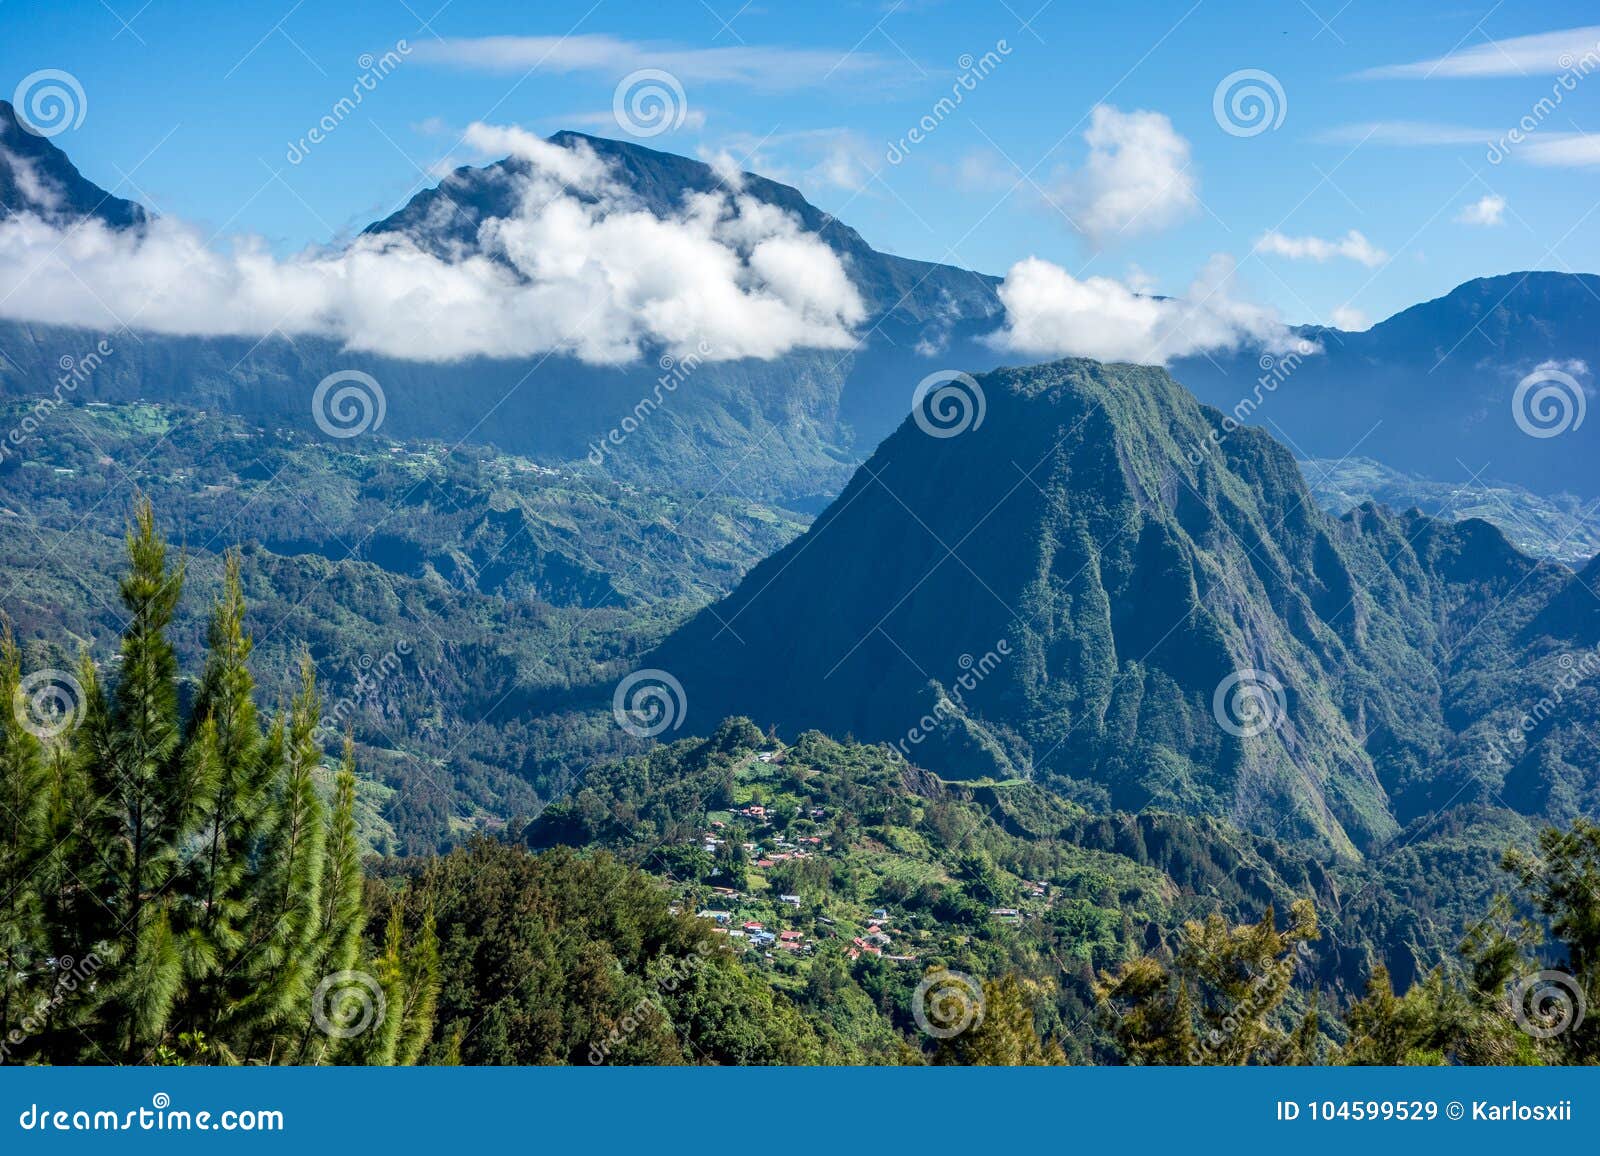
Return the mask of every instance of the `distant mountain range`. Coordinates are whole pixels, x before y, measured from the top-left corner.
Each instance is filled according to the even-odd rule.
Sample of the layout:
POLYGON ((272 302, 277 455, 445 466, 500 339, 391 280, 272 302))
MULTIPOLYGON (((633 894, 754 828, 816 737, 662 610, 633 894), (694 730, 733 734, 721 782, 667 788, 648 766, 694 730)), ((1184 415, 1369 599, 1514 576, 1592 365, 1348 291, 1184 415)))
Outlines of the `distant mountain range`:
POLYGON ((1476 478, 1517 484, 1541 495, 1574 494, 1587 504, 1600 499, 1600 421, 1582 421, 1600 359, 1600 276, 1531 270, 1468 281, 1442 298, 1412 307, 1358 334, 1311 326, 1299 332, 1322 349, 1321 354, 1263 365, 1258 351, 1242 351, 1229 358, 1181 360, 1171 372, 1202 400, 1231 413, 1247 401, 1245 422, 1266 426, 1303 456, 1336 459, 1354 455, 1375 459, 1395 469, 1455 484, 1476 478), (1517 384, 1546 364, 1569 379, 1540 407, 1536 389, 1516 404, 1517 384))
MULTIPOLYGON (((1452 483, 1472 477, 1516 483, 1538 494, 1600 498, 1593 467, 1600 423, 1576 424, 1558 437, 1530 437, 1514 421, 1512 399, 1518 380, 1544 362, 1558 362, 1586 387, 1589 364, 1600 364, 1600 278, 1562 273, 1518 273, 1471 282, 1359 334, 1315 327, 1300 331, 1322 351, 1262 368, 1260 351, 1178 361, 1171 372, 1203 400, 1267 427, 1302 456, 1335 459, 1356 453, 1399 471, 1452 483)), ((936 369, 993 369, 1002 356, 984 340, 1003 316, 994 277, 881 253, 787 186, 745 173, 743 192, 789 213, 839 255, 869 310, 856 348, 846 351, 800 350, 778 359, 704 363, 672 398, 666 420, 646 422, 603 467, 611 477, 703 491, 730 478, 756 498, 819 510, 904 417, 917 382, 936 369)), ((598 368, 564 356, 428 364, 342 352, 336 342, 312 338, 194 338, 141 334, 141 341, 124 343, 81 390, 85 398, 204 405, 260 421, 313 430, 309 394, 327 373, 355 366, 378 378, 388 397, 387 428, 396 438, 467 438, 553 462, 581 463, 593 446, 654 391, 661 372, 652 359, 624 369, 598 368)), ((37 212, 58 223, 94 216, 115 229, 137 228, 147 219, 143 208, 97 189, 51 142, 22 130, 10 105, 0 100, 0 213, 37 212)), ((426 251, 443 254, 474 252, 482 222, 513 212, 516 180, 527 164, 515 158, 455 172, 367 231, 405 234, 426 251)), ((556 144, 587 143, 640 203, 664 214, 688 194, 726 186, 716 171, 700 162, 622 142, 561 132, 556 144)), ((85 334, 68 328, 0 321, 0 390, 9 395, 45 392, 54 382, 60 357, 81 355, 85 334)))

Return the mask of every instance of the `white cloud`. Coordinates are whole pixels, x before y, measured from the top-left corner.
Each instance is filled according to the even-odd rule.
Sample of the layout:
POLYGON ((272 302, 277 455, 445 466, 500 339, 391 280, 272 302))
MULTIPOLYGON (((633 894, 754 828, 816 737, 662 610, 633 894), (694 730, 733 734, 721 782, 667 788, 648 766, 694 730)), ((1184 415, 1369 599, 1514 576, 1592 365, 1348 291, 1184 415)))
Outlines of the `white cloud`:
POLYGON ((1600 164, 1600 134, 1574 132, 1543 133, 1515 145, 1511 151, 1531 163, 1543 167, 1587 167, 1600 164))
POLYGON ((1478 43, 1437 58, 1370 69, 1358 74, 1361 78, 1399 78, 1403 79, 1513 77, 1562 74, 1586 59, 1591 67, 1600 67, 1600 26, 1588 26, 1478 43))
POLYGON ((1230 294, 1235 267, 1231 259, 1219 254, 1180 298, 1160 298, 1140 295, 1121 282, 1105 277, 1076 278, 1055 264, 1031 256, 1011 267, 998 291, 1006 312, 1005 325, 989 339, 999 348, 1030 357, 1082 356, 1107 361, 1163 364, 1173 358, 1218 351, 1248 344, 1281 352, 1296 341, 1272 310, 1238 301, 1230 294))
POLYGON ((1350 230, 1343 238, 1325 239, 1312 236, 1291 236, 1275 231, 1269 231, 1256 241, 1255 251, 1295 260, 1312 260, 1320 263, 1336 257, 1348 259, 1369 267, 1374 267, 1388 261, 1388 254, 1375 246, 1357 230, 1350 230))
POLYGON ((874 149, 861 134, 846 128, 832 127, 784 132, 771 132, 759 137, 746 133, 736 133, 720 138, 714 149, 699 149, 700 158, 713 165, 733 164, 771 179, 809 189, 839 188, 858 193, 870 183, 881 161, 874 149))
POLYGON ((1340 306, 1333 310, 1331 316, 1331 322, 1334 328, 1350 332, 1361 332, 1370 327, 1371 322, 1365 313, 1359 309, 1349 306, 1340 306))
POLYGON ((1569 131, 1547 131, 1540 127, 1544 119, 1537 111, 1526 115, 1515 125, 1496 130, 1422 122, 1380 122, 1339 126, 1322 134, 1319 139, 1333 143, 1359 144, 1372 143, 1404 147, 1477 145, 1485 148, 1492 164, 1508 157, 1542 167, 1587 167, 1600 164, 1600 134, 1569 131))
POLYGON ((48 215, 55 213, 60 207, 60 191, 39 173, 30 159, 0 146, 0 170, 9 170, 18 191, 33 211, 48 215))
POLYGON ((842 131, 828 135, 821 144, 819 160, 808 170, 808 176, 819 185, 828 185, 854 192, 863 189, 875 175, 877 158, 874 151, 859 134, 851 131, 842 131))
POLYGON ((1083 169, 1056 175, 1048 195, 1052 203, 1064 209, 1076 227, 1098 245, 1116 237, 1157 231, 1189 215, 1198 206, 1197 181, 1191 169, 1190 143, 1176 132, 1166 115, 1145 111, 1123 112, 1108 104, 1095 107, 1084 137, 1091 150, 1083 169))
POLYGON ((660 42, 633 41, 607 35, 591 34, 571 36, 497 36, 423 41, 412 47, 415 58, 493 72, 594 73, 617 79, 636 70, 651 68, 666 71, 683 83, 727 83, 768 90, 787 90, 835 85, 902 71, 905 65, 869 51, 839 51, 744 45, 698 48, 660 42))
POLYGON ((65 231, 27 213, 0 223, 0 315, 27 321, 196 335, 316 334, 339 340, 353 350, 428 361, 566 353, 594 363, 623 364, 656 347, 681 354, 708 345, 708 359, 771 358, 799 347, 848 348, 866 311, 837 256, 784 212, 736 192, 693 195, 665 219, 637 207, 586 143, 563 149, 517 129, 473 125, 466 136, 472 146, 494 153, 509 152, 530 162, 516 214, 482 223, 477 254, 442 261, 401 236, 361 236, 348 249, 277 259, 256 239, 241 239, 226 253, 209 248, 195 229, 161 218, 142 232, 116 232, 93 222, 65 231))
POLYGON ((1504 223, 1504 214, 1507 203, 1504 197, 1491 193, 1484 196, 1477 201, 1464 207, 1455 218, 1456 222, 1465 224, 1483 226, 1497 226, 1504 223))

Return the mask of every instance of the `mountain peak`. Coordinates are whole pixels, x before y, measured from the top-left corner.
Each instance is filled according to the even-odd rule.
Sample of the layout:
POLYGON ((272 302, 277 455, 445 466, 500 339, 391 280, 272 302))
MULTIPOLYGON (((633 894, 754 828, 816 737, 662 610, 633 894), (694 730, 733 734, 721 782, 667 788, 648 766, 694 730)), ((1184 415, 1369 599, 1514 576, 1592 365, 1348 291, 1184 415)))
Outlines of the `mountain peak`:
MULTIPOLYGON (((620 140, 563 129, 546 139, 562 149, 585 145, 612 167, 614 177, 639 204, 661 217, 679 210, 686 196, 717 191, 744 192, 794 215, 806 230, 815 233, 840 254, 871 254, 871 249, 857 232, 811 204, 799 190, 753 173, 741 173, 736 183, 706 162, 620 140)), ((473 242, 477 228, 484 220, 514 216, 518 209, 518 178, 528 171, 528 162, 514 156, 481 166, 457 168, 436 187, 419 192, 399 211, 367 228, 368 234, 403 232, 429 247, 438 242, 458 244, 473 242)))
POLYGON ((10 101, 0 100, 0 217, 27 212, 61 226, 89 218, 97 219, 115 229, 142 226, 149 217, 139 204, 115 196, 83 177, 61 149, 23 124, 10 101))
MULTIPOLYGON (((1151 806, 1229 814, 1246 826, 1291 829, 1345 852, 1378 844, 1395 829, 1378 773, 1345 711, 1352 658, 1376 608, 1363 593, 1356 566, 1383 576, 1358 540, 1312 506, 1290 453, 1259 431, 1238 429, 1216 444, 1223 415, 1199 405, 1161 369, 1073 360, 980 375, 917 414, 889 437, 807 534, 753 570, 736 591, 668 640, 647 662, 681 680, 691 727, 705 728, 731 713, 892 744, 910 761, 948 778, 1032 776, 1048 783, 1094 782, 1119 807, 1151 806), (1277 727, 1241 737, 1213 718, 1218 689, 1254 677, 1240 693, 1276 693, 1277 727)), ((1395 706, 1373 701, 1368 716, 1387 715, 1395 706)))

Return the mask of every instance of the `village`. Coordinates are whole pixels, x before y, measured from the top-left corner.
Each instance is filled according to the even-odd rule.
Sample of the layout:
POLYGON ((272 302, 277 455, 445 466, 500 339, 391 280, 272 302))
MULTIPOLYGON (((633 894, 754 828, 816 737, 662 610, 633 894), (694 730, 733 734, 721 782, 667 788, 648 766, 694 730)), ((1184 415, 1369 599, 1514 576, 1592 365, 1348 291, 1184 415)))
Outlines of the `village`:
MULTIPOLYGON (((670 905, 674 913, 689 912, 712 923, 716 934, 726 937, 731 948, 779 965, 785 959, 805 959, 826 948, 840 951, 850 962, 871 956, 886 963, 912 965, 919 959, 918 946, 935 947, 933 931, 916 925, 927 921, 879 905, 866 914, 825 891, 803 887, 809 893, 775 892, 768 876, 807 860, 842 855, 846 848, 833 846, 831 831, 823 828, 830 816, 825 806, 799 807, 790 825, 805 831, 781 836, 774 828, 774 805, 750 802, 725 812, 710 812, 700 836, 700 850, 716 864, 737 863, 742 867, 743 889, 718 882, 680 888, 670 905)), ((1025 908, 997 906, 987 912, 997 924, 1019 924, 1036 913, 1025 908)), ((1049 904, 1050 884, 1042 880, 1023 883, 1028 906, 1049 904)), ((755 763, 768 766, 783 759, 781 751, 762 751, 755 763)), ((725 874, 721 865, 707 871, 708 880, 725 874)))

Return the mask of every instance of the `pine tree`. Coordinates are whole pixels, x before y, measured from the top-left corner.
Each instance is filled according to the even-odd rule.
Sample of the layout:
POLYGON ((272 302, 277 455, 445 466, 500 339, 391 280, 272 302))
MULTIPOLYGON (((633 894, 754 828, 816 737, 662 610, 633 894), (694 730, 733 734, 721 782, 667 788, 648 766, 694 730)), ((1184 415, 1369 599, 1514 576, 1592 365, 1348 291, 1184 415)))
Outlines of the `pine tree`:
POLYGON ((1042 1041, 1035 1028, 1033 1006, 1040 993, 1018 979, 1014 973, 983 983, 982 1018, 968 1030, 942 1041, 934 1063, 970 1066, 1048 1066, 1065 1064, 1065 1057, 1058 1043, 1042 1041))
POLYGON ((1293 1038, 1275 1025, 1292 984, 1299 947, 1317 938, 1317 919, 1310 899, 1293 903, 1289 927, 1279 932, 1270 906, 1259 923, 1231 926, 1219 915, 1185 923, 1172 969, 1150 956, 1126 962, 1117 974, 1103 973, 1095 992, 1112 1017, 1112 1029, 1127 1056, 1133 1063, 1227 1065, 1274 1062, 1293 1049, 1293 1038))
MULTIPOLYGON (((364 918, 364 885, 355 815, 356 776, 353 738, 346 734, 342 764, 335 781, 333 804, 329 815, 326 842, 326 860, 318 923, 314 941, 312 973, 321 979, 354 970, 359 957, 364 918)), ((298 1062, 320 1063, 332 1049, 330 1040, 319 1041, 316 1022, 308 1013, 302 1030, 298 1062)))
POLYGON ((137 1063, 161 1038, 182 981, 180 954, 174 933, 170 887, 177 865, 176 838, 191 810, 199 803, 189 771, 181 765, 176 656, 165 635, 181 591, 182 567, 168 571, 165 543, 157 533, 151 504, 142 500, 126 538, 130 570, 121 583, 121 599, 129 617, 120 648, 120 672, 110 710, 105 709, 96 686, 83 726, 90 792, 95 801, 85 844, 100 863, 99 905, 86 904, 114 978, 107 982, 100 1019, 105 1031, 92 1041, 103 1053, 137 1063))
MULTIPOLYGON (((8 1030, 48 986, 50 968, 42 948, 45 911, 37 877, 47 852, 49 791, 45 752, 38 737, 26 727, 20 655, 8 623, 0 637, 0 1030, 8 1030)), ((13 1059, 8 1046, 0 1050, 0 1064, 13 1059)))
POLYGON ((372 1065, 408 1065, 416 1063, 432 1034, 439 989, 439 949, 431 899, 424 900, 419 930, 408 942, 405 927, 405 908, 413 896, 409 889, 391 898, 382 954, 372 963, 372 971, 363 975, 375 979, 381 994, 381 1015, 371 1031, 358 1038, 359 1045, 344 1050, 341 1059, 372 1065))
MULTIPOLYGON (((26 1058, 54 1062, 212 1063, 291 1062, 320 1044, 308 1029, 317 982, 359 966, 368 919, 356 811, 354 746, 347 740, 330 807, 318 796, 323 757, 318 735, 320 705, 309 655, 302 661, 300 690, 263 733, 253 694, 240 557, 227 556, 221 597, 212 609, 207 657, 191 714, 180 717, 177 658, 166 636, 179 600, 184 568, 170 567, 149 501, 139 501, 127 537, 128 570, 120 588, 127 619, 109 690, 87 653, 80 662, 81 716, 70 735, 39 740, 16 702, 22 683, 20 654, 8 631, 0 642, 0 867, 0 1006, 9 1024, 24 1001, 50 1005, 31 1032, 26 1058)), ((414 1062, 431 1033, 440 964, 428 910, 409 938, 396 922, 379 959, 366 965, 380 974, 395 1016, 373 1045, 315 1051, 371 1057, 371 1062, 414 1062)))
POLYGON ((185 1014, 192 1030, 215 1034, 237 992, 250 915, 254 903, 261 856, 274 814, 270 792, 276 767, 253 700, 254 681, 248 666, 253 644, 244 629, 245 608, 240 554, 231 550, 225 558, 223 592, 210 615, 207 659, 189 726, 189 743, 208 749, 214 762, 212 791, 191 845, 184 882, 189 918, 186 934, 186 965, 194 980, 185 1014))
POLYGON ((313 946, 318 929, 327 836, 315 777, 323 755, 315 734, 320 721, 320 702, 312 661, 307 654, 301 663, 301 687, 291 704, 282 738, 268 745, 283 750, 272 791, 273 821, 261 855, 265 868, 259 879, 246 951, 251 963, 244 976, 249 988, 239 1003, 237 1018, 252 1040, 246 1059, 281 1063, 299 1050, 299 1013, 309 1005, 318 976, 313 974, 313 946))

